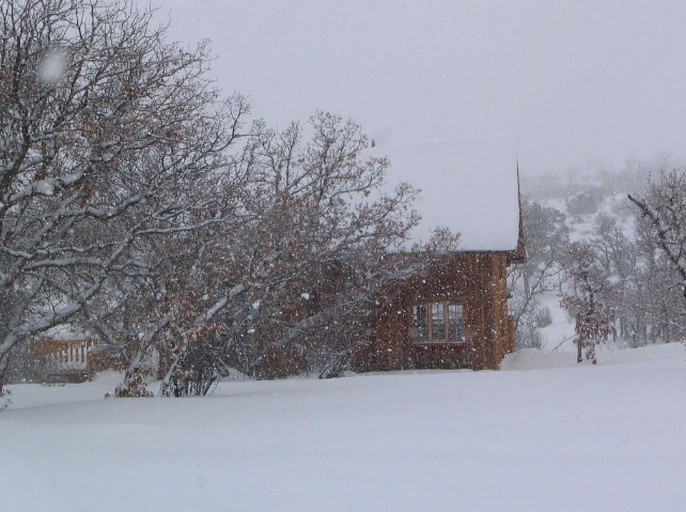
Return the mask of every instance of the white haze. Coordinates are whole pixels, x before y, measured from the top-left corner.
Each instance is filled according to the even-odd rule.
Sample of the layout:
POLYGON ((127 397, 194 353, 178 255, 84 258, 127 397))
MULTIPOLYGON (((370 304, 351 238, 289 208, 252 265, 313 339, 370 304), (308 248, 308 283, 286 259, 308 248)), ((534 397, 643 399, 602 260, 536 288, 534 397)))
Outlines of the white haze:
POLYGON ((158 20, 171 22, 171 37, 187 44, 209 38, 216 57, 212 69, 225 93, 237 91, 250 95, 254 114, 283 129, 291 120, 304 120, 317 108, 358 120, 374 140, 376 152, 390 157, 393 167, 390 181, 407 180, 425 192, 418 209, 425 219, 420 236, 439 223, 462 232, 465 248, 494 248, 511 244, 512 228, 492 230, 511 217, 516 205, 511 194, 504 202, 502 192, 481 189, 483 183, 511 182, 518 158, 524 175, 577 168, 619 167, 628 159, 651 159, 658 154, 681 156, 686 110, 683 99, 686 3, 673 1, 637 2, 613 1, 492 1, 298 0, 199 0, 153 0, 158 20), (491 220, 472 235, 472 218, 491 220))
MULTIPOLYGON (((652 158, 657 152, 670 151, 683 155, 682 138, 686 121, 686 104, 683 100, 686 48, 686 4, 678 1, 629 2, 623 1, 492 1, 298 0, 198 0, 155 0, 160 19, 170 18, 173 37, 189 42, 209 38, 217 57, 214 69, 224 90, 251 94, 256 114, 282 126, 293 119, 302 119, 317 108, 350 116, 362 123, 389 155, 404 144, 439 143, 450 146, 491 140, 495 151, 506 152, 513 161, 518 138, 520 158, 527 171, 542 171, 583 162, 622 164, 626 158, 652 158)), ((402 160, 393 162, 405 172, 402 160)))
POLYGON ((62 78, 67 65, 67 57, 63 51, 58 50, 54 50, 49 52, 39 61, 37 73, 39 80, 43 83, 50 85, 56 85, 62 78))

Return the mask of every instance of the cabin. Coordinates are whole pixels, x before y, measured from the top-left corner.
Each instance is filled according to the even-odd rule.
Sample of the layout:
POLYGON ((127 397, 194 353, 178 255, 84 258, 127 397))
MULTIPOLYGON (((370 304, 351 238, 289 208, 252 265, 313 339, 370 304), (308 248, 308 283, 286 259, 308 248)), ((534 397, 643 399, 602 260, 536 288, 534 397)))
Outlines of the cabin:
POLYGON ((376 314, 372 344, 357 355, 356 364, 358 370, 369 371, 412 369, 497 369, 504 355, 514 350, 514 322, 508 311, 507 267, 523 260, 523 251, 512 250, 512 252, 464 251, 446 256, 445 260, 435 264, 428 273, 396 286, 389 294, 390 299, 380 305, 376 314))
MULTIPOLYGON (((422 185, 426 197, 422 212, 426 236, 433 226, 445 226, 460 234, 459 250, 432 259, 428 268, 384 291, 371 321, 365 317, 364 325, 373 331, 369 341, 354 354, 353 368, 358 371, 380 371, 414 369, 498 369, 504 355, 514 350, 514 323, 508 311, 507 268, 526 261, 521 213, 518 173, 503 166, 483 166, 471 165, 468 171, 463 168, 422 185)), ((103 365, 97 360, 107 361, 97 341, 84 336, 50 334, 32 344, 33 380, 84 380, 103 365)), ((262 360, 261 378, 276 378, 301 373, 306 366, 297 346, 269 350, 262 360)), ((348 277, 334 266, 321 272, 330 272, 321 290, 299 303, 302 309, 284 312, 297 320, 312 313, 337 293, 336 283, 348 277)))
POLYGON ((461 233, 461 250, 449 254, 431 266, 427 272, 395 286, 380 305, 375 317, 372 343, 357 354, 355 364, 359 371, 376 371, 414 369, 498 369, 504 355, 514 350, 514 322, 508 311, 508 297, 507 270, 509 266, 526 262, 518 174, 518 170, 509 176, 504 173, 463 180, 460 191, 466 197, 467 213, 459 213, 460 208, 452 207, 455 217, 452 229, 461 233))

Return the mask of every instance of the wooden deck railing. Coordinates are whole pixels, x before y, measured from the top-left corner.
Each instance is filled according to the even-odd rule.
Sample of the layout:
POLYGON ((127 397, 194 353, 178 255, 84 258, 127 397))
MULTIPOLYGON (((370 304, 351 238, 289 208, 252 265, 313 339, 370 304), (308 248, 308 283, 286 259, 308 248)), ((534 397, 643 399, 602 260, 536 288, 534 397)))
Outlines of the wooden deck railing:
POLYGON ((98 344, 98 340, 92 339, 68 340, 38 339, 33 341, 31 355, 33 380, 39 382, 82 382, 92 378, 92 369, 89 363, 89 349, 98 344))

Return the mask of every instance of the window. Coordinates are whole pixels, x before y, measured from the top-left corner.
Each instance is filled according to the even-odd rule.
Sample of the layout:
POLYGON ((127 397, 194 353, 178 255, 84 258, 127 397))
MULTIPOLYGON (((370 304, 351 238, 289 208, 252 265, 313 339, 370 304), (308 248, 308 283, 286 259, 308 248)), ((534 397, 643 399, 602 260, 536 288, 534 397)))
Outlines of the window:
POLYGON ((446 321, 445 308, 444 304, 439 303, 431 304, 430 340, 434 341, 444 341, 446 338, 446 321))
POLYGON ((450 304, 448 305, 449 331, 449 338, 453 341, 460 341, 464 340, 463 327, 463 309, 462 305, 450 304))
POLYGON ((414 337, 417 342, 457 342, 464 341, 463 310, 463 306, 455 304, 439 303, 431 303, 413 306, 413 317, 414 337))

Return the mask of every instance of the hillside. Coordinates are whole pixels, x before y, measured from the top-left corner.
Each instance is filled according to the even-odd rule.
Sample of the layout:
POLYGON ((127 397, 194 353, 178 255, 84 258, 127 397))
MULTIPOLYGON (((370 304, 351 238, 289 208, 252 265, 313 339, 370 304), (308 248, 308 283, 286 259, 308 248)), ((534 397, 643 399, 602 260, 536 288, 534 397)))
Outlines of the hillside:
POLYGON ((370 510, 416 511, 421 510, 587 510, 676 510, 686 498, 682 477, 686 461, 686 415, 683 406, 686 354, 682 345, 672 344, 629 350, 600 352, 598 366, 574 364, 574 355, 525 350, 508 357, 501 372, 414 372, 367 375, 328 381, 298 379, 268 382, 226 382, 209 398, 189 400, 151 399, 101 399, 114 382, 105 376, 92 383, 54 387, 23 385, 13 386, 13 408, 0 413, 0 494, 5 511, 242 510, 319 511, 370 510))
MULTIPOLYGON (((574 282, 574 251, 586 251, 593 262, 594 275, 605 305, 612 310, 614 332, 610 338, 616 347, 630 346, 634 347, 684 339, 679 327, 683 311, 679 294, 680 278, 651 238, 651 228, 640 221, 639 209, 628 199, 628 193, 642 198, 650 179, 660 175, 660 169, 671 168, 674 164, 665 161, 645 164, 634 163, 616 171, 571 171, 566 175, 552 175, 524 178, 522 182, 524 227, 529 258, 527 271, 531 277, 532 299, 522 319, 524 342, 520 346, 541 346, 548 349, 570 350, 574 327, 560 305, 563 295, 576 295, 579 283, 574 282), (535 319, 540 316, 550 319, 541 324, 535 319)), ((521 277, 512 288, 516 300, 511 303, 511 310, 516 316, 521 311, 523 284, 521 277)))

